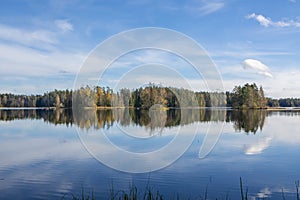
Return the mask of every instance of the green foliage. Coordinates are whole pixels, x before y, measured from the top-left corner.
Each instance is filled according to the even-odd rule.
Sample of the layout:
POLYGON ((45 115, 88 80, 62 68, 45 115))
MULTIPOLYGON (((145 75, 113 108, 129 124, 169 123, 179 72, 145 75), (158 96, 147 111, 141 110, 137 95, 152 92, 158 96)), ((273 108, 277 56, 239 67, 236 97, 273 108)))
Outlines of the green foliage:
POLYGON ((264 95, 264 92, 262 87, 258 88, 256 84, 255 83, 251 84, 246 83, 243 87, 239 86, 236 86, 233 90, 232 94, 227 94, 227 100, 230 99, 230 103, 233 108, 243 109, 248 108, 266 108, 266 105, 267 101, 264 95))
POLYGON ((280 108, 281 107, 300 107, 300 99, 290 98, 286 98, 284 99, 280 99, 278 100, 280 108))
POLYGON ((300 99, 296 98, 285 98, 277 99, 267 98, 267 105, 270 107, 300 107, 300 99))
POLYGON ((280 105, 279 106, 279 101, 277 99, 267 98, 267 106, 270 107, 279 107, 280 105))
POLYGON ((153 105, 158 104, 163 107, 174 108, 197 107, 231 107, 240 109, 249 108, 266 108, 267 106, 272 107, 300 107, 300 99, 292 98, 278 99, 265 98, 264 92, 262 87, 258 88, 255 83, 251 84, 248 83, 243 86, 236 86, 232 92, 195 92, 188 89, 158 86, 153 84, 133 90, 125 88, 115 92, 110 88, 97 86, 93 88, 86 86, 74 91, 64 90, 56 90, 42 94, 44 95, 26 95, 4 94, 0 94, 0 107, 46 107, 69 108, 73 105, 77 107, 133 107, 146 110, 150 109, 153 105))
POLYGON ((71 107, 72 105, 72 91, 66 90, 56 90, 54 91, 45 93, 42 95, 26 95, 4 94, 0 94, 0 107, 71 107))

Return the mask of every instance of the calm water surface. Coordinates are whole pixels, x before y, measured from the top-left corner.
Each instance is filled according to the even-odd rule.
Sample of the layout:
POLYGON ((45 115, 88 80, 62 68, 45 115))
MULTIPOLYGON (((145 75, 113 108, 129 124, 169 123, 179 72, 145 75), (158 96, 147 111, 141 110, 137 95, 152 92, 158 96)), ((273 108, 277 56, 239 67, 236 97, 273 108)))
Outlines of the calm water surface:
MULTIPOLYGON (((208 199, 226 199, 227 194, 231 199, 240 199, 239 177, 243 177, 243 186, 248 187, 249 195, 254 199, 267 198, 282 199, 282 190, 286 199, 296 199, 296 193, 295 181, 300 179, 300 111, 257 111, 205 110, 192 110, 144 111, 121 109, 109 110, 87 111, 79 117, 73 117, 72 110, 0 110, 0 199, 60 199, 64 197, 69 200, 74 195, 80 196, 82 189, 88 194, 93 193, 99 199, 108 199, 111 188, 128 191, 131 185, 135 185, 142 192, 148 186, 154 191, 158 190, 167 198, 172 198, 178 194, 182 197, 194 199, 204 197, 207 187, 208 199), (79 135, 101 134, 98 132, 103 130, 111 142, 124 149, 136 152, 148 152, 162 147, 172 140, 179 128, 185 135, 197 131, 195 139, 183 156, 172 164, 160 170, 149 173, 125 173, 110 168, 100 162, 88 153, 81 141, 79 135), (205 159, 199 159, 198 154, 209 125, 213 126, 223 126, 223 131, 215 147, 205 159), (138 136, 146 139, 136 140, 138 136)), ((132 166, 146 164, 130 162, 132 166)), ((99 146, 101 147, 101 141, 97 141, 99 146)))

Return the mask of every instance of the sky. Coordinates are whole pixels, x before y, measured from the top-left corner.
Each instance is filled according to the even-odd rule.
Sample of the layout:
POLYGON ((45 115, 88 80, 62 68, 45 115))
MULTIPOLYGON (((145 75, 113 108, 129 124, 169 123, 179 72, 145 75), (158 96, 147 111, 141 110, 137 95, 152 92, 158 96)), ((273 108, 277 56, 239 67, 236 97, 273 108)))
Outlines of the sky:
MULTIPOLYGON (((300 65, 300 4, 299 0, 251 0, 246 1, 238 0, 213 0, 169 1, 159 0, 97 1, 90 0, 82 1, 76 0, 72 1, 56 0, 49 1, 27 0, 19 1, 13 0, 1 1, 0 12, 0 93, 34 94, 47 92, 56 89, 72 89, 78 72, 92 50, 111 36, 130 29, 148 27, 157 27, 171 29, 184 34, 199 43, 214 62, 223 82, 224 88, 230 91, 237 85, 254 82, 264 88, 266 96, 277 98, 284 97, 300 97, 300 65)), ((158 55, 152 52, 139 52, 139 59, 150 60, 156 59, 158 55)), ((199 90, 203 89, 195 84, 194 89, 199 90)), ((110 74, 109 79, 118 78, 110 74)), ((197 81, 191 78, 191 82, 197 81)))

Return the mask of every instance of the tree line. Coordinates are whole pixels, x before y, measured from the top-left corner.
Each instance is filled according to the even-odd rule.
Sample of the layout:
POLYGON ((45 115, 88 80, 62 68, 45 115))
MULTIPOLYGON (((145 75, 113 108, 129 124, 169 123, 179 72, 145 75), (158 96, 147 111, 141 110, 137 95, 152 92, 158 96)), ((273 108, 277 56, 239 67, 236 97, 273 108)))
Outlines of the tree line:
POLYGON ((267 98, 267 106, 272 107, 300 107, 300 99, 298 98, 285 98, 277 99, 267 98))
POLYGON ((80 107, 131 107, 143 109, 149 109, 154 105, 158 104, 164 107, 172 108, 195 107, 229 107, 241 109, 248 108, 256 108, 260 109, 268 107, 300 107, 300 98, 289 98, 279 99, 265 98, 263 87, 258 87, 255 83, 251 84, 248 83, 243 86, 237 86, 230 92, 195 92, 184 88, 166 87, 158 86, 154 84, 150 84, 146 87, 142 87, 132 90, 124 88, 118 91, 114 91, 110 88, 97 86, 92 88, 88 86, 82 87, 77 90, 56 90, 42 94, 44 95, 27 95, 5 94, 0 94, 0 107, 49 107, 70 108, 73 104, 80 107))
POLYGON ((0 107, 62 107, 67 108, 72 107, 72 94, 73 92, 69 90, 56 90, 49 92, 45 93, 42 95, 24 95, 10 94, 12 93, 6 94, 0 94, 0 107))

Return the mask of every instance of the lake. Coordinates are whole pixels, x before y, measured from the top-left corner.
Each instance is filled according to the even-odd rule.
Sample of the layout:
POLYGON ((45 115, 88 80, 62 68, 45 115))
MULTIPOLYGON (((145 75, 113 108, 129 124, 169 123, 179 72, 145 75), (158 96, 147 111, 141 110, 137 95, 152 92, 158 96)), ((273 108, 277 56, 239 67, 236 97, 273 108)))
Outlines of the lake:
POLYGON ((300 111, 293 110, 275 111, 258 110, 238 111, 227 109, 221 109, 143 110, 120 109, 102 110, 85 110, 80 113, 73 113, 69 109, 51 110, 9 110, 1 109, 0 114, 0 199, 72 199, 72 195, 80 197, 82 190, 87 194, 93 194, 98 199, 109 199, 111 190, 118 191, 128 191, 134 184, 142 194, 148 187, 154 192, 158 191, 167 199, 174 198, 178 196, 183 199, 204 199, 207 193, 208 199, 226 199, 227 195, 231 199, 240 199, 240 176, 243 181, 244 193, 248 187, 248 197, 254 199, 266 198, 279 199, 296 199, 296 188, 295 181, 300 180, 300 128, 300 111), (110 146, 119 147, 114 149, 110 146))

